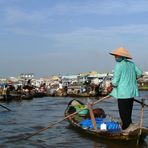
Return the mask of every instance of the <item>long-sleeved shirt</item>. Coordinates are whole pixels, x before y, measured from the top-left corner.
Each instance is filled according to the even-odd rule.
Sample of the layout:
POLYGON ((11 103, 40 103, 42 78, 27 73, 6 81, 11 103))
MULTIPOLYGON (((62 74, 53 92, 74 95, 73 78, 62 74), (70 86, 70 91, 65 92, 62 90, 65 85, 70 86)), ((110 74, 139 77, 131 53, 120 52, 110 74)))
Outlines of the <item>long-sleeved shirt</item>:
POLYGON ((111 96, 118 99, 124 99, 131 98, 139 96, 137 81, 137 77, 142 75, 142 72, 133 62, 126 59, 125 59, 120 62, 117 62, 116 67, 115 65, 114 73, 112 81, 112 83, 114 87, 110 95, 111 96))

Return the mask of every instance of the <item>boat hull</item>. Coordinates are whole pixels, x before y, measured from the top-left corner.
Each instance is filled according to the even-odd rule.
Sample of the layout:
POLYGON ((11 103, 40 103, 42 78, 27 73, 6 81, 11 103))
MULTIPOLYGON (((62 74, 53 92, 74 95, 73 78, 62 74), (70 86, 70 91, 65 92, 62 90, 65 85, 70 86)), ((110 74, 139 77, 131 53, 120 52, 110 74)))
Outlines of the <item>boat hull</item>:
MULTIPOLYGON (((135 129, 131 131, 127 132, 122 131, 122 130, 118 132, 113 132, 105 131, 98 129, 97 130, 91 129, 86 129, 82 127, 79 123, 81 122, 77 120, 75 115, 66 119, 68 120, 68 121, 72 127, 73 127, 81 132, 92 136, 99 137, 99 139, 114 140, 124 141, 128 141, 132 140, 131 141, 139 139, 140 140, 144 140, 145 138, 148 134, 148 128, 142 127, 141 129, 138 127, 135 129), (142 134, 139 134, 140 133, 142 134)), ((66 108, 65 113, 65 117, 69 116, 72 113, 70 112, 69 111, 69 106, 73 106, 71 105, 73 100, 68 104, 67 110, 66 108)), ((78 101, 78 103, 84 104, 82 102, 78 101)), ((80 116, 81 120, 83 120, 82 116, 81 118, 80 116)), ((76 101, 75 98, 74 101, 76 101)))

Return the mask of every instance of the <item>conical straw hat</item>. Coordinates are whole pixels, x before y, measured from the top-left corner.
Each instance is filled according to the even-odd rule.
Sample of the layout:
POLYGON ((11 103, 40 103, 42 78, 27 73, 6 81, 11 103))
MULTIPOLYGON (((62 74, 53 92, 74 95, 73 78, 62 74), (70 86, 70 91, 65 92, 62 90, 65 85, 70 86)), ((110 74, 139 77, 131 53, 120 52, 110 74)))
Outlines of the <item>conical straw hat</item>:
POLYGON ((110 53, 112 55, 117 55, 125 57, 129 59, 132 59, 131 55, 129 53, 125 48, 121 47, 115 50, 110 53))

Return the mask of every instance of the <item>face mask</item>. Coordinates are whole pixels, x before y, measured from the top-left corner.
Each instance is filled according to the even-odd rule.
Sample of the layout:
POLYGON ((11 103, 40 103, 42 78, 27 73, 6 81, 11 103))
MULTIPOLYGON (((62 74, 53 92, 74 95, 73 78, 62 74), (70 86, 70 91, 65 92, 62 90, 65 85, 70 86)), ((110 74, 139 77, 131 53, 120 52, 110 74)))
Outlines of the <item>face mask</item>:
POLYGON ((120 62, 125 58, 122 57, 120 57, 116 59, 116 62, 120 62))

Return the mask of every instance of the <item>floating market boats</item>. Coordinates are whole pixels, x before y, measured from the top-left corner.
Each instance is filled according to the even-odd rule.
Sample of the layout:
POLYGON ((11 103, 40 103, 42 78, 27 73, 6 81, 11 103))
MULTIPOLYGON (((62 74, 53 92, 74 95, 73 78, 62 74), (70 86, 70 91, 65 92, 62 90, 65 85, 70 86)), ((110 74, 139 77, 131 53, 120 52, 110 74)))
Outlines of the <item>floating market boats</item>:
POLYGON ((108 116, 106 116, 104 111, 102 109, 93 109, 93 113, 94 111, 95 110, 99 110, 99 111, 94 113, 95 125, 92 117, 90 120, 90 115, 88 118, 88 113, 89 115, 91 110, 86 109, 85 105, 80 101, 75 99, 74 99, 70 101, 65 111, 65 116, 66 118, 73 127, 78 130, 89 135, 93 135, 94 136, 99 137, 99 139, 116 140, 132 141, 135 140, 137 141, 142 140, 148 135, 148 128, 144 127, 140 127, 139 125, 133 124, 132 128, 131 128, 128 130, 122 130, 121 127, 120 123, 117 122, 117 121, 109 119, 108 116), (77 114, 74 113, 77 112, 77 114))

